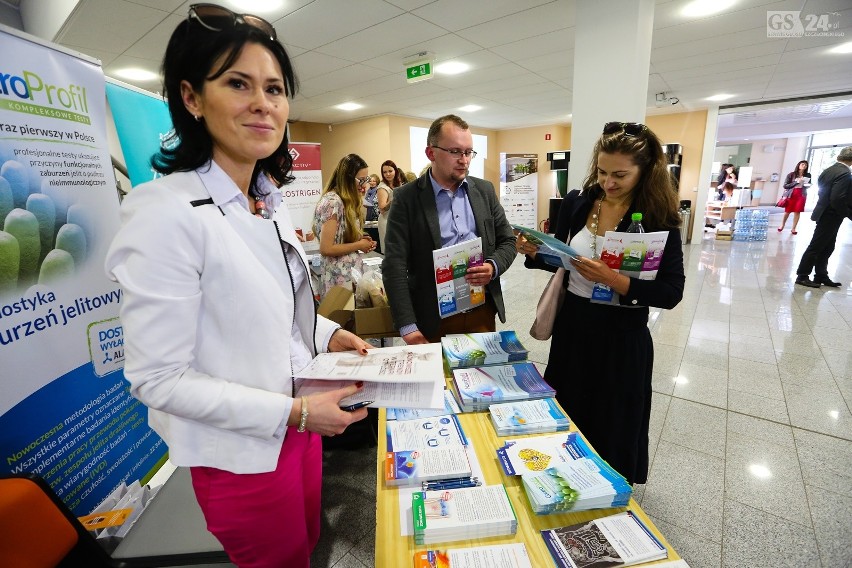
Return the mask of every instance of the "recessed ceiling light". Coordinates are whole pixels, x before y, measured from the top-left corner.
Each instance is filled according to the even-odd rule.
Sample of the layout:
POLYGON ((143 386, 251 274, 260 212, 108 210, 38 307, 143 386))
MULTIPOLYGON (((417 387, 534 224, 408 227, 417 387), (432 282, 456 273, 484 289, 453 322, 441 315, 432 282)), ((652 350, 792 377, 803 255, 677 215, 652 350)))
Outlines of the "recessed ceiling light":
POLYGON ((734 4, 736 0, 694 0, 683 7, 680 14, 686 17, 699 17, 713 14, 721 12, 725 10, 734 4))
POLYGON ((847 43, 840 44, 836 46, 829 50, 830 53, 834 53, 843 54, 852 53, 852 42, 845 42, 847 43))
POLYGON ((723 101, 734 97, 734 95, 730 94, 718 94, 706 98, 705 100, 712 101, 723 101))
POLYGON ((114 72, 115 75, 122 78, 135 81, 151 81, 159 78, 158 74, 139 68, 124 68, 126 69, 121 69, 114 72))
POLYGON ((349 111, 360 109, 363 105, 358 104, 353 102, 346 102, 348 103, 343 103, 335 106, 335 108, 342 110, 349 111))
POLYGON ((467 105, 463 107, 460 107, 459 110, 465 112, 475 112, 482 109, 482 107, 481 106, 470 104, 472 105, 467 105))
POLYGON ((460 74, 466 71, 471 67, 469 65, 461 62, 455 61, 448 61, 450 62, 441 63, 435 67, 435 72, 448 75, 460 74))

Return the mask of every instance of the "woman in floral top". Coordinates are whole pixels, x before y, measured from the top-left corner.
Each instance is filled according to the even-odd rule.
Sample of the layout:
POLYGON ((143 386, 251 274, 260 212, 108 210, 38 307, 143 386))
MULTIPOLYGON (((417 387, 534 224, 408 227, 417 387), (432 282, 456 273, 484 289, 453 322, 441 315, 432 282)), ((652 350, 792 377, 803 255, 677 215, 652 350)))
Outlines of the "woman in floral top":
POLYGON ((323 297, 334 285, 350 285, 352 278, 351 272, 353 268, 363 272, 361 254, 375 249, 376 244, 369 235, 363 233, 362 228, 364 220, 360 188, 369 186, 368 164, 357 154, 349 154, 341 160, 323 192, 315 210, 313 225, 313 229, 319 240, 321 259, 320 293, 323 297))

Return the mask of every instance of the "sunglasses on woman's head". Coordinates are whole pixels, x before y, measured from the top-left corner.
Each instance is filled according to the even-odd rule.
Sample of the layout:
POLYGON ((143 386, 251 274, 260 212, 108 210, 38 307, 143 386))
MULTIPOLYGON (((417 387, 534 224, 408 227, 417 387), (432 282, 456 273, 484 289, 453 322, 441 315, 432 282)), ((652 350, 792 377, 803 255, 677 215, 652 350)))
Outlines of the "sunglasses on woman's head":
POLYGON ((624 134, 628 136, 640 136, 647 127, 643 124, 630 122, 609 122, 604 125, 603 134, 615 134, 623 131, 624 134))
POLYGON ((226 8, 213 4, 194 4, 189 7, 187 19, 195 19, 202 26, 212 31, 221 31, 229 26, 233 27, 239 24, 247 25, 259 29, 274 40, 278 38, 275 29, 272 24, 260 17, 249 14, 238 14, 226 8))

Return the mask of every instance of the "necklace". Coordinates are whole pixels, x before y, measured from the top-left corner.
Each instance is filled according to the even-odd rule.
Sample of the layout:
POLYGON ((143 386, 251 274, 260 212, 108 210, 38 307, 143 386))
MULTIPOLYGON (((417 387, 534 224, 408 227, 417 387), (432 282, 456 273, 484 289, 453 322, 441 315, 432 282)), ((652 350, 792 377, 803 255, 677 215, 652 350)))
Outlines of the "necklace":
POLYGON ((264 219, 270 219, 270 215, 265 202, 260 196, 255 196, 255 211, 254 216, 264 219))
MULTIPOLYGON (((597 236, 602 204, 606 197, 605 195, 598 200, 596 212, 592 214, 591 229, 592 237, 590 247, 592 250, 592 259, 598 259, 599 257, 597 251, 597 236)), ((616 230, 623 219, 623 214, 615 226, 616 230)))

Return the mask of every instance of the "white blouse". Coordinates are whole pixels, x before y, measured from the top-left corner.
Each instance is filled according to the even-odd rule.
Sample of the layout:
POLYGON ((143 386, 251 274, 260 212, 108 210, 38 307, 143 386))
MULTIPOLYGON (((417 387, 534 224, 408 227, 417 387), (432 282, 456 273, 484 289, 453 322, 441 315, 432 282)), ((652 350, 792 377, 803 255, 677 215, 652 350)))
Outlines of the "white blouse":
MULTIPOLYGON (((568 243, 583 257, 592 257, 591 243, 593 238, 596 238, 596 250, 599 252, 603 249, 605 238, 600 236, 594 236, 587 226, 584 226, 582 230, 578 231, 571 239, 568 243)), ((591 298, 593 289, 595 282, 588 280, 583 277, 575 270, 571 267, 569 282, 568 291, 578 296, 586 298, 591 298)))

